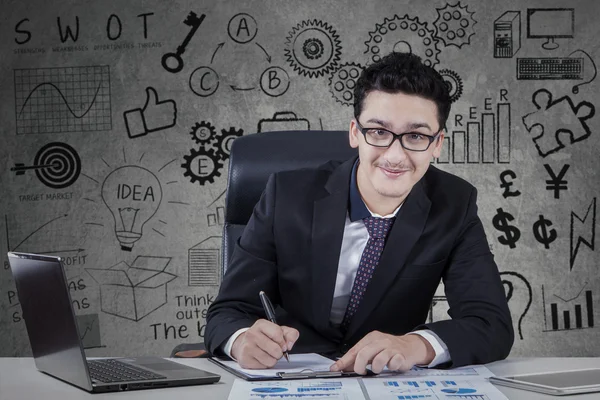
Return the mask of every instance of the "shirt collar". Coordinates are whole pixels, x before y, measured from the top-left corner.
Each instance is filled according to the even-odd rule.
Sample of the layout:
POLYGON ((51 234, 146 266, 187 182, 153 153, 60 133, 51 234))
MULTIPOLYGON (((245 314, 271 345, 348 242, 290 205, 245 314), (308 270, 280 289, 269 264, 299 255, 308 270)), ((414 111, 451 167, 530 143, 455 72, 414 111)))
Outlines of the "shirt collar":
POLYGON ((359 163, 359 159, 357 159, 354 164, 352 169, 349 193, 349 216, 351 223, 371 216, 383 218, 390 218, 395 217, 401 206, 401 205, 390 214, 384 216, 374 213, 368 209, 362 198, 358 189, 357 180, 357 171, 359 163))

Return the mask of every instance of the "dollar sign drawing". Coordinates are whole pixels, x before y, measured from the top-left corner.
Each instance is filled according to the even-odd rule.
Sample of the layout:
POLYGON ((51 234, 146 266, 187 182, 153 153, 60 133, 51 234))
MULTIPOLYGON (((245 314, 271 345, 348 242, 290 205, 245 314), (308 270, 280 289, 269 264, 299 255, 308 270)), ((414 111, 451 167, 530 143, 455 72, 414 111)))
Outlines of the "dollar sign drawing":
POLYGON ((503 196, 504 198, 511 197, 515 197, 520 196, 521 192, 517 190, 513 192, 509 189, 514 183, 510 181, 506 181, 507 177, 514 179, 517 177, 515 172, 511 170, 507 170, 500 173, 500 178, 501 182, 500 187, 504 189, 503 196))
POLYGON ((516 226, 509 225, 509 221, 513 221, 514 217, 509 213, 505 212, 502 208, 497 208, 497 215, 495 215, 492 221, 495 228, 500 231, 504 233, 504 235, 498 237, 499 242, 504 245, 507 245, 511 248, 516 248, 516 243, 520 237, 520 231, 516 226))
POLYGON ((549 245, 557 238, 557 233, 555 229, 548 230, 548 227, 552 226, 552 222, 549 220, 544 218, 543 215, 539 215, 539 220, 533 224, 533 231, 535 238, 538 242, 542 243, 546 249, 549 249, 549 245))

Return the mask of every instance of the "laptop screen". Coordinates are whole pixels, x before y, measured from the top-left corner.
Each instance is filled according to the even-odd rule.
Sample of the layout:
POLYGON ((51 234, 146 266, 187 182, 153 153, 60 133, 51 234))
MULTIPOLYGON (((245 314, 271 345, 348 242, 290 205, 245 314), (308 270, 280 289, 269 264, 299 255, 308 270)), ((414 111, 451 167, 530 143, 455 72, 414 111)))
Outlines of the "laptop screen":
POLYGON ((84 353, 81 344, 77 325, 63 268, 59 258, 20 253, 9 253, 9 260, 34 358, 38 369, 58 378, 86 389, 91 389, 91 382, 89 377, 84 353))

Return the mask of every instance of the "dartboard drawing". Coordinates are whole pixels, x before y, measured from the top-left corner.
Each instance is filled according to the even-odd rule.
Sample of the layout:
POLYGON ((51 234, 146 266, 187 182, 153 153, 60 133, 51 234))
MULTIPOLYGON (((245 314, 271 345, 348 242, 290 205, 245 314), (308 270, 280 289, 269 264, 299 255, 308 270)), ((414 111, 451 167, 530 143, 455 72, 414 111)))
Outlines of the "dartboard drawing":
POLYGON ((52 142, 41 148, 37 153, 34 161, 34 165, 42 168, 36 168, 35 172, 39 180, 45 185, 51 188, 58 189, 64 188, 73 184, 79 177, 81 170, 81 161, 79 156, 75 150, 70 146, 64 143, 56 142, 52 142))

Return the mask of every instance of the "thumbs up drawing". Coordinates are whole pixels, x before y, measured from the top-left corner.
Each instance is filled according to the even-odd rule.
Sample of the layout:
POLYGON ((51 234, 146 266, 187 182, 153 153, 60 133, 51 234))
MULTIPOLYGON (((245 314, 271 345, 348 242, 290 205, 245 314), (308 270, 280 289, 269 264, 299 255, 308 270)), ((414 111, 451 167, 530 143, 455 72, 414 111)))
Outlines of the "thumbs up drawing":
POLYGON ((175 125, 177 112, 176 104, 174 100, 169 100, 159 101, 157 91, 152 87, 146 87, 146 101, 143 107, 130 110, 124 112, 125 123, 128 135, 131 138, 143 136, 149 133, 169 128, 175 125))

